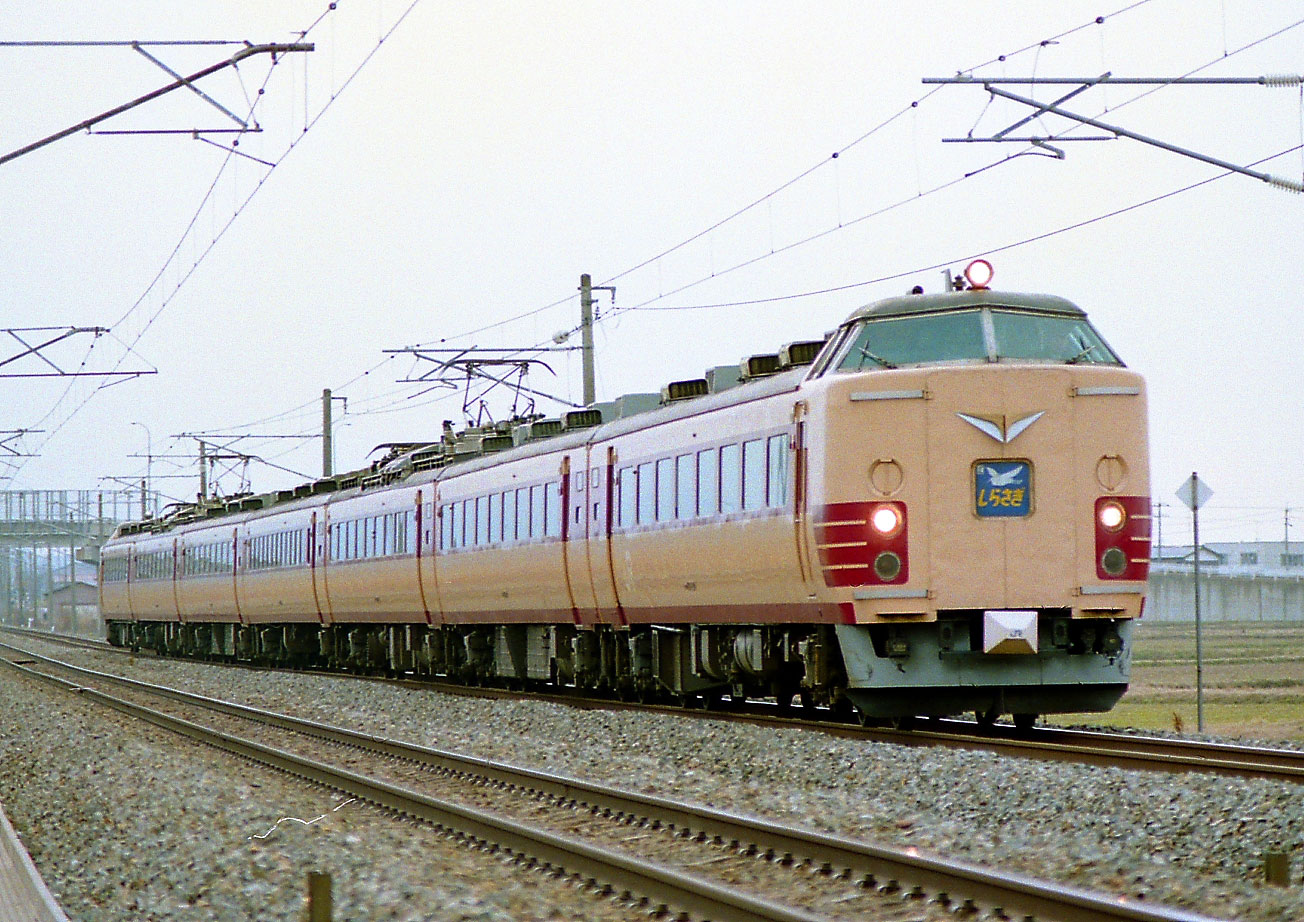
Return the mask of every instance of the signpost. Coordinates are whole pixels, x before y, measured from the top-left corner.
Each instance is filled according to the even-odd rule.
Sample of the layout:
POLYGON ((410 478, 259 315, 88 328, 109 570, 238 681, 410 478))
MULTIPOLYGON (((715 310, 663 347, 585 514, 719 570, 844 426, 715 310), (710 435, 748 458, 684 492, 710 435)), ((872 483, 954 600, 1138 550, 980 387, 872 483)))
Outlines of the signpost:
POLYGON ((1198 509, 1208 501, 1214 491, 1199 479, 1197 473, 1193 473, 1179 488, 1176 495, 1192 511, 1193 537, 1194 608, 1196 639, 1197 726, 1198 732, 1204 733, 1201 626, 1200 603, 1200 576, 1199 561, 1200 549, 1198 519, 1198 509))

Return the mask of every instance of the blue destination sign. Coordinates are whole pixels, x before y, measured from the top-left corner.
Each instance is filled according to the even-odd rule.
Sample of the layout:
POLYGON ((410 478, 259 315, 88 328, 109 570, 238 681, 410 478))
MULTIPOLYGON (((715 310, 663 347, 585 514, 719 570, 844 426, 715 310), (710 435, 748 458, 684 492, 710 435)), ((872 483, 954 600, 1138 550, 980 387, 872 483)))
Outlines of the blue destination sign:
POLYGON ((1024 461, 985 461, 974 465, 975 508, 979 517, 1022 517, 1030 514, 1032 493, 1030 462, 1024 461))

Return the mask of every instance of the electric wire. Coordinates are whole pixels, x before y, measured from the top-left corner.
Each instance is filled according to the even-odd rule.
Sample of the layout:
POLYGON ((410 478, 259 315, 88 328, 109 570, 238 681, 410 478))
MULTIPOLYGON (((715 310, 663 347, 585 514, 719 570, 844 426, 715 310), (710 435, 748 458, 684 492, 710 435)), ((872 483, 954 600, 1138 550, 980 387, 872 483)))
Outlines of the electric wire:
MULTIPOLYGON (((176 284, 171 293, 163 298, 159 306, 131 340, 127 348, 111 367, 111 371, 117 371, 176 295, 226 234, 251 201, 261 190, 275 168, 283 162, 371 61, 384 43, 402 24, 422 0, 412 0, 409 4, 339 87, 333 90, 329 98, 310 121, 306 121, 302 132, 295 136, 233 213, 176 284)), ((219 167, 213 180, 178 242, 144 292, 111 327, 116 329, 125 323, 142 305, 159 284, 187 241, 193 237, 192 232, 235 154, 232 148, 219 167)), ((95 388, 49 431, 33 451, 34 455, 40 453, 102 389, 111 385, 102 383, 95 388)), ((54 416, 77 382, 75 378, 36 425, 40 425, 54 416)), ((339 4, 332 1, 310 26, 299 33, 301 39, 306 38, 339 4)), ((274 60, 247 116, 250 121, 278 63, 274 60)), ((83 368, 88 361, 95 344, 93 342, 82 362, 83 368)), ((16 478, 25 465, 19 464, 10 478, 16 478)))

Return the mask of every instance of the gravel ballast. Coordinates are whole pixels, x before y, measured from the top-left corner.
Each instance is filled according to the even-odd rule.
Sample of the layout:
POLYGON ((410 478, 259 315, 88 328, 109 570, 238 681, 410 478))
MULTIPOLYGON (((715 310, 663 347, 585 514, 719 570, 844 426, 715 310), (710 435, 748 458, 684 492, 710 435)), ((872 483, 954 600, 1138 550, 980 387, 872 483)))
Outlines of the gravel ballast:
POLYGON ((92 708, 4 669, 0 672, 0 799, 57 901, 75 922, 117 922, 121 920, 303 920, 308 871, 330 872, 336 919, 508 922, 515 920, 627 920, 646 916, 537 872, 528 871, 457 844, 423 826, 391 817, 340 795, 302 783, 101 708, 92 708))
MULTIPOLYGON (((1304 798, 1298 785, 1204 775, 1156 773, 1010 758, 982 752, 900 746, 669 714, 579 709, 542 701, 476 698, 342 678, 246 671, 136 657, 129 669, 124 657, 61 650, 56 656, 97 668, 373 733, 782 820, 855 837, 938 852, 1068 883, 1186 907, 1217 917, 1258 920, 1304 919, 1301 848, 1304 839, 1304 798), (1260 862, 1267 849, 1292 852, 1292 888, 1264 887, 1260 862)), ((238 904, 247 888, 266 888, 301 907, 304 876, 323 849, 367 858, 337 878, 336 891, 375 886, 373 918, 588 918, 617 908, 558 886, 569 907, 547 903, 546 878, 525 875, 520 907, 503 908, 495 900, 501 865, 478 855, 479 870, 438 877, 449 892, 430 893, 430 849, 471 856, 428 831, 348 806, 310 828, 290 822, 257 846, 218 831, 236 821, 243 839, 286 815, 310 818, 329 811, 331 796, 293 785, 298 801, 248 787, 255 774, 264 786, 270 776, 205 751, 214 779, 195 769, 200 761, 167 755, 177 745, 160 731, 131 731, 127 744, 108 733, 117 718, 83 719, 79 733, 53 719, 48 693, 24 692, 32 713, 21 719, 12 706, 0 714, 0 796, 54 891, 110 894, 116 909, 78 919, 250 918, 239 912, 222 916, 209 892, 238 904), (405 916, 395 886, 419 887, 427 908, 447 899, 453 910, 405 916), (159 880, 133 876, 133 868, 161 846, 174 856, 159 880), (126 894, 161 893, 166 881, 175 895, 140 915, 131 914, 126 894), (338 846, 340 836, 366 834, 367 848, 338 846), (117 843, 111 861, 96 850, 101 834, 117 843), (64 781, 40 780, 37 765, 52 766, 64 781), (186 903, 194 895, 215 909, 205 916, 186 903), (116 832, 126 816, 132 817, 128 834, 116 832)), ((0 692, 8 696, 15 683, 0 672, 0 692)))

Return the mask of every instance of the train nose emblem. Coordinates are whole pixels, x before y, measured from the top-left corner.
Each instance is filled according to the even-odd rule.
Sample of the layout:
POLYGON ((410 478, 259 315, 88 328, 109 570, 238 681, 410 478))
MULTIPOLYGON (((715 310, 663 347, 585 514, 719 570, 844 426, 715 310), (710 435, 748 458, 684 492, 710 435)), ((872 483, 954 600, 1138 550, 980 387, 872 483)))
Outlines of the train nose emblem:
POLYGON ((1009 444, 1044 415, 1045 411, 1039 411, 1010 423, 1008 416, 979 416, 962 413, 956 413, 958 417, 1000 443, 1009 444))

